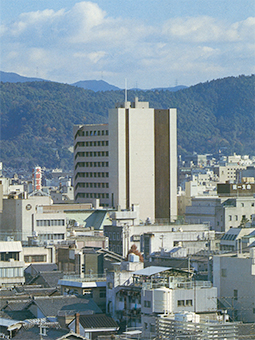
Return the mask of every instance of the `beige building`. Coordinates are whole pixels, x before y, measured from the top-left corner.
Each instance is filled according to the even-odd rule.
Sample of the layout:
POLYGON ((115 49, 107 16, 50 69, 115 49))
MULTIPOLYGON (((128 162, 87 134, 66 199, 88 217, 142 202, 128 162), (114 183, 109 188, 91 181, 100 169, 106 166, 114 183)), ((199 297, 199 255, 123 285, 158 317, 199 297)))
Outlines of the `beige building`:
POLYGON ((219 166, 214 168, 214 172, 218 177, 218 182, 221 183, 226 183, 227 181, 231 181, 235 182, 238 181, 238 175, 239 171, 245 169, 246 167, 246 166, 238 164, 232 163, 233 164, 230 163, 224 166, 219 166))
POLYGON ((75 197, 76 202, 86 202, 94 198, 100 199, 100 206, 126 209, 130 210, 133 204, 140 204, 140 218, 144 221, 148 218, 152 221, 159 219, 169 221, 177 218, 177 147, 176 124, 176 109, 158 110, 149 107, 149 102, 140 102, 136 98, 134 103, 128 102, 117 104, 115 108, 109 111, 109 125, 87 125, 74 127, 74 175, 75 197))
POLYGON ((177 218, 177 146, 176 117, 176 109, 158 110, 149 107, 149 102, 140 102, 136 98, 134 103, 128 102, 117 104, 115 108, 109 111, 109 119, 110 167, 110 173, 111 191, 113 206, 120 206, 124 209, 130 209, 133 204, 139 204, 140 210, 140 218, 145 221, 148 217, 153 221, 156 219, 173 220, 177 218))
POLYGON ((98 124, 96 125, 75 125, 73 130, 74 138, 74 198, 76 203, 83 203, 90 202, 94 199, 100 199, 101 206, 105 207, 109 207, 111 203, 109 195, 109 147, 108 124, 98 124))
POLYGON ((3 200, 3 210, 1 214, 0 237, 1 240, 5 240, 11 235, 15 241, 28 241, 28 238, 37 237, 40 241, 51 242, 57 242, 66 238, 66 214, 63 212, 46 210, 46 207, 50 207, 52 204, 52 199, 48 196, 40 196, 35 195, 27 198, 20 198, 15 196, 11 198, 3 200))

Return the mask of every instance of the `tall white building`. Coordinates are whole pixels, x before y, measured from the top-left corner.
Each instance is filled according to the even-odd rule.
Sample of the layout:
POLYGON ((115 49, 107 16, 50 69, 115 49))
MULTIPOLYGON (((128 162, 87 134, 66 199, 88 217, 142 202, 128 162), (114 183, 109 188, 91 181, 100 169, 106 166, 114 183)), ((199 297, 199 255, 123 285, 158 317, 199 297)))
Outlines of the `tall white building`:
MULTIPOLYGON (((156 218, 167 221, 176 219, 177 215, 177 143, 176 120, 176 109, 158 110, 149 107, 149 102, 140 102, 136 98, 134 103, 128 102, 117 104, 114 109, 109 110, 109 148, 104 150, 109 152, 109 160, 107 160, 109 168, 109 186, 108 195, 109 201, 104 204, 117 208, 131 209, 132 204, 140 204, 140 217, 143 221, 150 217, 152 223, 156 218)), ((94 143, 95 135, 79 135, 75 129, 75 198, 78 202, 83 194, 88 198, 90 184, 96 180, 86 175, 78 175, 79 159, 78 152, 83 152, 82 157, 86 157, 81 165, 89 163, 88 152, 98 152, 98 145, 94 143), (83 187, 79 184, 85 181, 80 176, 86 176, 88 184, 83 187), (80 147, 85 147, 88 143, 88 150, 78 151, 80 147), (97 147, 90 151, 91 143, 97 147), (81 145, 76 143, 86 143, 81 145)), ((93 125, 80 126, 80 130, 93 130, 93 125)))

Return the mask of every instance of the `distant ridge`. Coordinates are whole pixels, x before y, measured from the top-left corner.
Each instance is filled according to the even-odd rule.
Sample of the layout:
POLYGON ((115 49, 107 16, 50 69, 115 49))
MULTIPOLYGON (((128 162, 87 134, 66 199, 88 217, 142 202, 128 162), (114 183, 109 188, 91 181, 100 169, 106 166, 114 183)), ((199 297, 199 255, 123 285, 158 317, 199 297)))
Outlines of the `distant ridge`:
POLYGON ((79 81, 70 85, 83 88, 83 89, 87 89, 92 90, 95 92, 104 91, 117 91, 121 89, 117 87, 106 82, 102 80, 86 80, 84 81, 79 81))
POLYGON ((48 81, 40 78, 31 77, 27 77, 21 76, 15 73, 0 71, 0 81, 4 83, 8 82, 11 83, 18 83, 18 82, 22 83, 26 82, 41 81, 48 81))
POLYGON ((160 88, 154 88, 150 90, 153 91, 161 91, 159 90, 168 91, 174 92, 185 89, 188 87, 184 85, 179 85, 174 87, 160 88))
MULTIPOLYGON (((86 80, 82 81, 79 81, 68 85, 82 88, 84 89, 91 90, 95 92, 108 91, 116 91, 123 90, 118 87, 110 84, 102 80, 86 80)), ((41 78, 31 77, 20 76, 20 75, 16 73, 0 71, 0 82, 7 83, 22 83, 26 82, 45 81, 50 81, 41 78)), ((151 91, 169 91, 174 92, 187 88, 187 86, 181 85, 174 87, 146 89, 140 89, 134 88, 128 90, 151 91)))

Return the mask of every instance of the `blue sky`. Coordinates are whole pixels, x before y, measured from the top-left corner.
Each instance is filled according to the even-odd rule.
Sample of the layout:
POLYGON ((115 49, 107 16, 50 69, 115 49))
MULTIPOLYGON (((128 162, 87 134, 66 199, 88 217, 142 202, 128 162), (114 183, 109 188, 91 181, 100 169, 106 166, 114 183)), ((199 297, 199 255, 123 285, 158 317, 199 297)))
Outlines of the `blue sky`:
POLYGON ((122 88, 126 77, 129 87, 149 88, 175 86, 176 84, 191 85, 213 79, 255 73, 255 0, 162 0, 158 1, 146 0, 100 0, 91 2, 70 0, 1 0, 1 70, 31 77, 37 77, 67 83, 72 83, 80 80, 101 79, 122 88))

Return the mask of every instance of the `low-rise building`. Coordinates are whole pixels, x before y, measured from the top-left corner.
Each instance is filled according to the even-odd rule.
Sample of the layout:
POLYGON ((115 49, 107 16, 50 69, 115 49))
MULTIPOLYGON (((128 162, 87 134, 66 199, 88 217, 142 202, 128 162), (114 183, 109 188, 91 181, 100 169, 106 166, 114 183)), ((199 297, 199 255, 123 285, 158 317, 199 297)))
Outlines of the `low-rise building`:
POLYGON ((213 256, 213 283, 215 287, 217 287, 219 301, 227 310, 233 321, 255 322, 255 289, 254 291, 255 283, 255 248, 251 247, 249 253, 230 253, 213 256))
POLYGON ((227 232, 231 228, 235 228, 239 227, 242 223, 250 220, 253 213, 255 213, 255 197, 251 195, 249 196, 239 196, 231 197, 227 196, 221 197, 200 197, 192 198, 192 206, 186 206, 186 214, 185 218, 187 223, 208 223, 213 230, 220 232, 227 232))
POLYGON ((8 242, 0 242, 0 286, 6 286, 18 284, 24 284, 25 280, 24 273, 24 268, 25 266, 21 242, 16 241, 12 241, 8 242))

